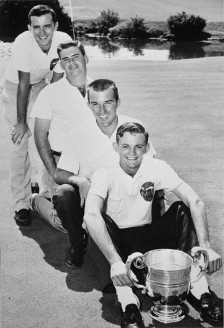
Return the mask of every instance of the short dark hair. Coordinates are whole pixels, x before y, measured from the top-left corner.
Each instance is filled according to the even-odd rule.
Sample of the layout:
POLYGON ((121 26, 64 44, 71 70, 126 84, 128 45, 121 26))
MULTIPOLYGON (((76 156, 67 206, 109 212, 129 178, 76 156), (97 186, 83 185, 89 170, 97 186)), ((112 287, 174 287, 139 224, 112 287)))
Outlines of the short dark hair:
POLYGON ((140 133, 144 134, 145 138, 145 142, 147 145, 149 137, 148 133, 142 125, 138 123, 134 122, 127 122, 123 124, 117 129, 116 135, 116 139, 117 143, 119 142, 119 138, 123 137, 123 136, 125 132, 129 132, 131 134, 140 133))
POLYGON ((87 93, 88 95, 88 101, 90 104, 90 99, 89 95, 90 89, 93 89, 94 91, 101 92, 106 90, 110 88, 113 90, 114 94, 114 96, 117 103, 119 99, 118 89, 116 85, 113 81, 106 79, 97 79, 89 84, 88 87, 87 93))
POLYGON ((84 47, 80 41, 76 40, 77 41, 73 40, 68 40, 68 41, 60 43, 57 48, 58 57, 61 58, 60 56, 61 52, 63 49, 67 49, 71 47, 75 47, 79 48, 80 51, 83 56, 87 55, 86 54, 84 47))
POLYGON ((28 21, 30 26, 31 22, 31 17, 34 16, 40 17, 41 16, 46 14, 50 14, 52 15, 52 19, 54 23, 54 25, 57 21, 57 19, 55 11, 53 9, 46 5, 35 5, 30 11, 28 15, 28 21))

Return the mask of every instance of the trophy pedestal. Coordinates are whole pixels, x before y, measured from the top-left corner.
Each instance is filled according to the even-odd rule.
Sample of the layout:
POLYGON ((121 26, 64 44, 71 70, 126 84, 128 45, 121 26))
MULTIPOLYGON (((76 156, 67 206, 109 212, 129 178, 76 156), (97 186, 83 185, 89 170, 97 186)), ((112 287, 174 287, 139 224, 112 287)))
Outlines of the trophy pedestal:
POLYGON ((148 314, 153 319, 163 323, 171 323, 181 321, 185 316, 184 310, 183 310, 181 305, 173 305, 175 306, 167 305, 153 305, 150 309, 148 314))

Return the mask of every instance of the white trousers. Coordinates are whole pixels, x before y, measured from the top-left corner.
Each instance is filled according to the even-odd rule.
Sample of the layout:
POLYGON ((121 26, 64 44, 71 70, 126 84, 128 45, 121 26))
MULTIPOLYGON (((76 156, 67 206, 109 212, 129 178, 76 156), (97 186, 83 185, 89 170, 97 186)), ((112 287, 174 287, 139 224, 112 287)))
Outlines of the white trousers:
MULTIPOLYGON (((12 142, 11 161, 11 189, 13 205, 16 212, 23 208, 28 209, 30 208, 31 190, 31 166, 28 149, 28 134, 26 134, 19 145, 12 142)), ((2 91, 2 96, 1 96, 3 105, 5 118, 9 128, 10 134, 10 140, 11 138, 11 132, 14 126, 17 122, 17 93, 18 85, 10 82, 6 80, 4 83, 4 87, 2 91)), ((43 80, 38 83, 32 86, 30 92, 29 100, 29 104, 27 110, 27 124, 29 121, 29 115, 31 111, 33 105, 39 93, 47 84, 45 80, 43 80)))
POLYGON ((67 231, 63 226, 59 217, 58 216, 53 204, 51 200, 46 199, 43 195, 36 194, 35 196, 34 194, 31 202, 32 208, 37 214, 49 224, 56 229, 64 233, 67 233, 67 231))

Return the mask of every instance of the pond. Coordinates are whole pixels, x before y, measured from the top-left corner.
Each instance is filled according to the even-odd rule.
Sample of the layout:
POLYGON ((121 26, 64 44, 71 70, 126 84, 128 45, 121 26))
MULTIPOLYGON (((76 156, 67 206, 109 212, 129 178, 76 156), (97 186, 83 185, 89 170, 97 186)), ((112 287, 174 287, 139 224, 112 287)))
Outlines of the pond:
POLYGON ((224 56, 224 43, 220 42, 215 42, 211 43, 207 42, 190 42, 185 41, 177 42, 167 42, 156 40, 109 40, 105 38, 101 39, 91 38, 89 39, 83 39, 82 41, 85 47, 88 56, 92 59, 128 60, 160 60, 165 61, 169 60, 182 59, 196 58, 212 56, 224 56))
MULTIPOLYGON (((112 40, 105 38, 97 38, 80 38, 85 47, 86 52, 90 59, 97 59, 102 60, 106 59, 115 60, 157 60, 161 61, 185 59, 218 56, 224 56, 224 43, 216 41, 210 42, 195 42, 189 41, 173 42, 169 42, 157 40, 130 40, 124 39, 116 40, 112 40)), ((0 56, 5 54, 10 54, 10 48, 11 44, 6 42, 13 42, 12 40, 0 38, 5 43, 0 41, 0 56)))

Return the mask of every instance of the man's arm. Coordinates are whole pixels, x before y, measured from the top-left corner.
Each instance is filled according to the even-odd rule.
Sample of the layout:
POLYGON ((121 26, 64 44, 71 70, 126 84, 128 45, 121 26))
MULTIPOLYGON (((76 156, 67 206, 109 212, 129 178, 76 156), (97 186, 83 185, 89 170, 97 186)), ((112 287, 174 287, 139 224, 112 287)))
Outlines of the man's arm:
POLYGON ((76 186, 78 186, 79 190, 80 198, 80 206, 83 207, 86 199, 90 188, 90 180, 85 177, 77 176, 79 175, 74 175, 74 173, 63 170, 64 169, 57 168, 55 172, 55 182, 60 185, 63 184, 69 184, 75 187, 76 186))
POLYGON ((31 133, 27 124, 27 112, 28 102, 30 91, 31 86, 30 85, 30 73, 23 72, 18 70, 18 74, 19 80, 17 94, 17 122, 14 127, 14 135, 12 139, 14 143, 20 144, 23 137, 24 137, 25 133, 29 134, 30 137, 31 133))
POLYGON ((51 147, 48 139, 48 135, 51 122, 51 120, 45 119, 35 118, 34 134, 34 138, 38 152, 50 176, 54 179, 56 167, 56 164, 54 158, 52 154, 51 147))
POLYGON ((85 208, 85 214, 84 219, 86 223, 88 231, 95 242, 98 246, 109 262, 111 266, 111 278, 114 284, 118 286, 132 285, 131 281, 127 275, 126 267, 121 258, 117 252, 109 235, 107 229, 106 225, 103 218, 101 214, 103 207, 104 200, 100 197, 95 195, 88 195, 88 196, 85 208))
POLYGON ((204 204, 194 190, 186 183, 182 183, 182 184, 173 190, 173 191, 190 209, 191 215, 193 220, 200 246, 205 249, 206 249, 209 255, 209 272, 212 273, 220 269, 222 265, 222 261, 220 256, 215 252, 211 248, 210 243, 208 226, 207 217, 204 204))
POLYGON ((64 74, 65 73, 58 73, 53 71, 53 75, 51 80, 50 83, 52 83, 56 82, 62 78, 64 74))

